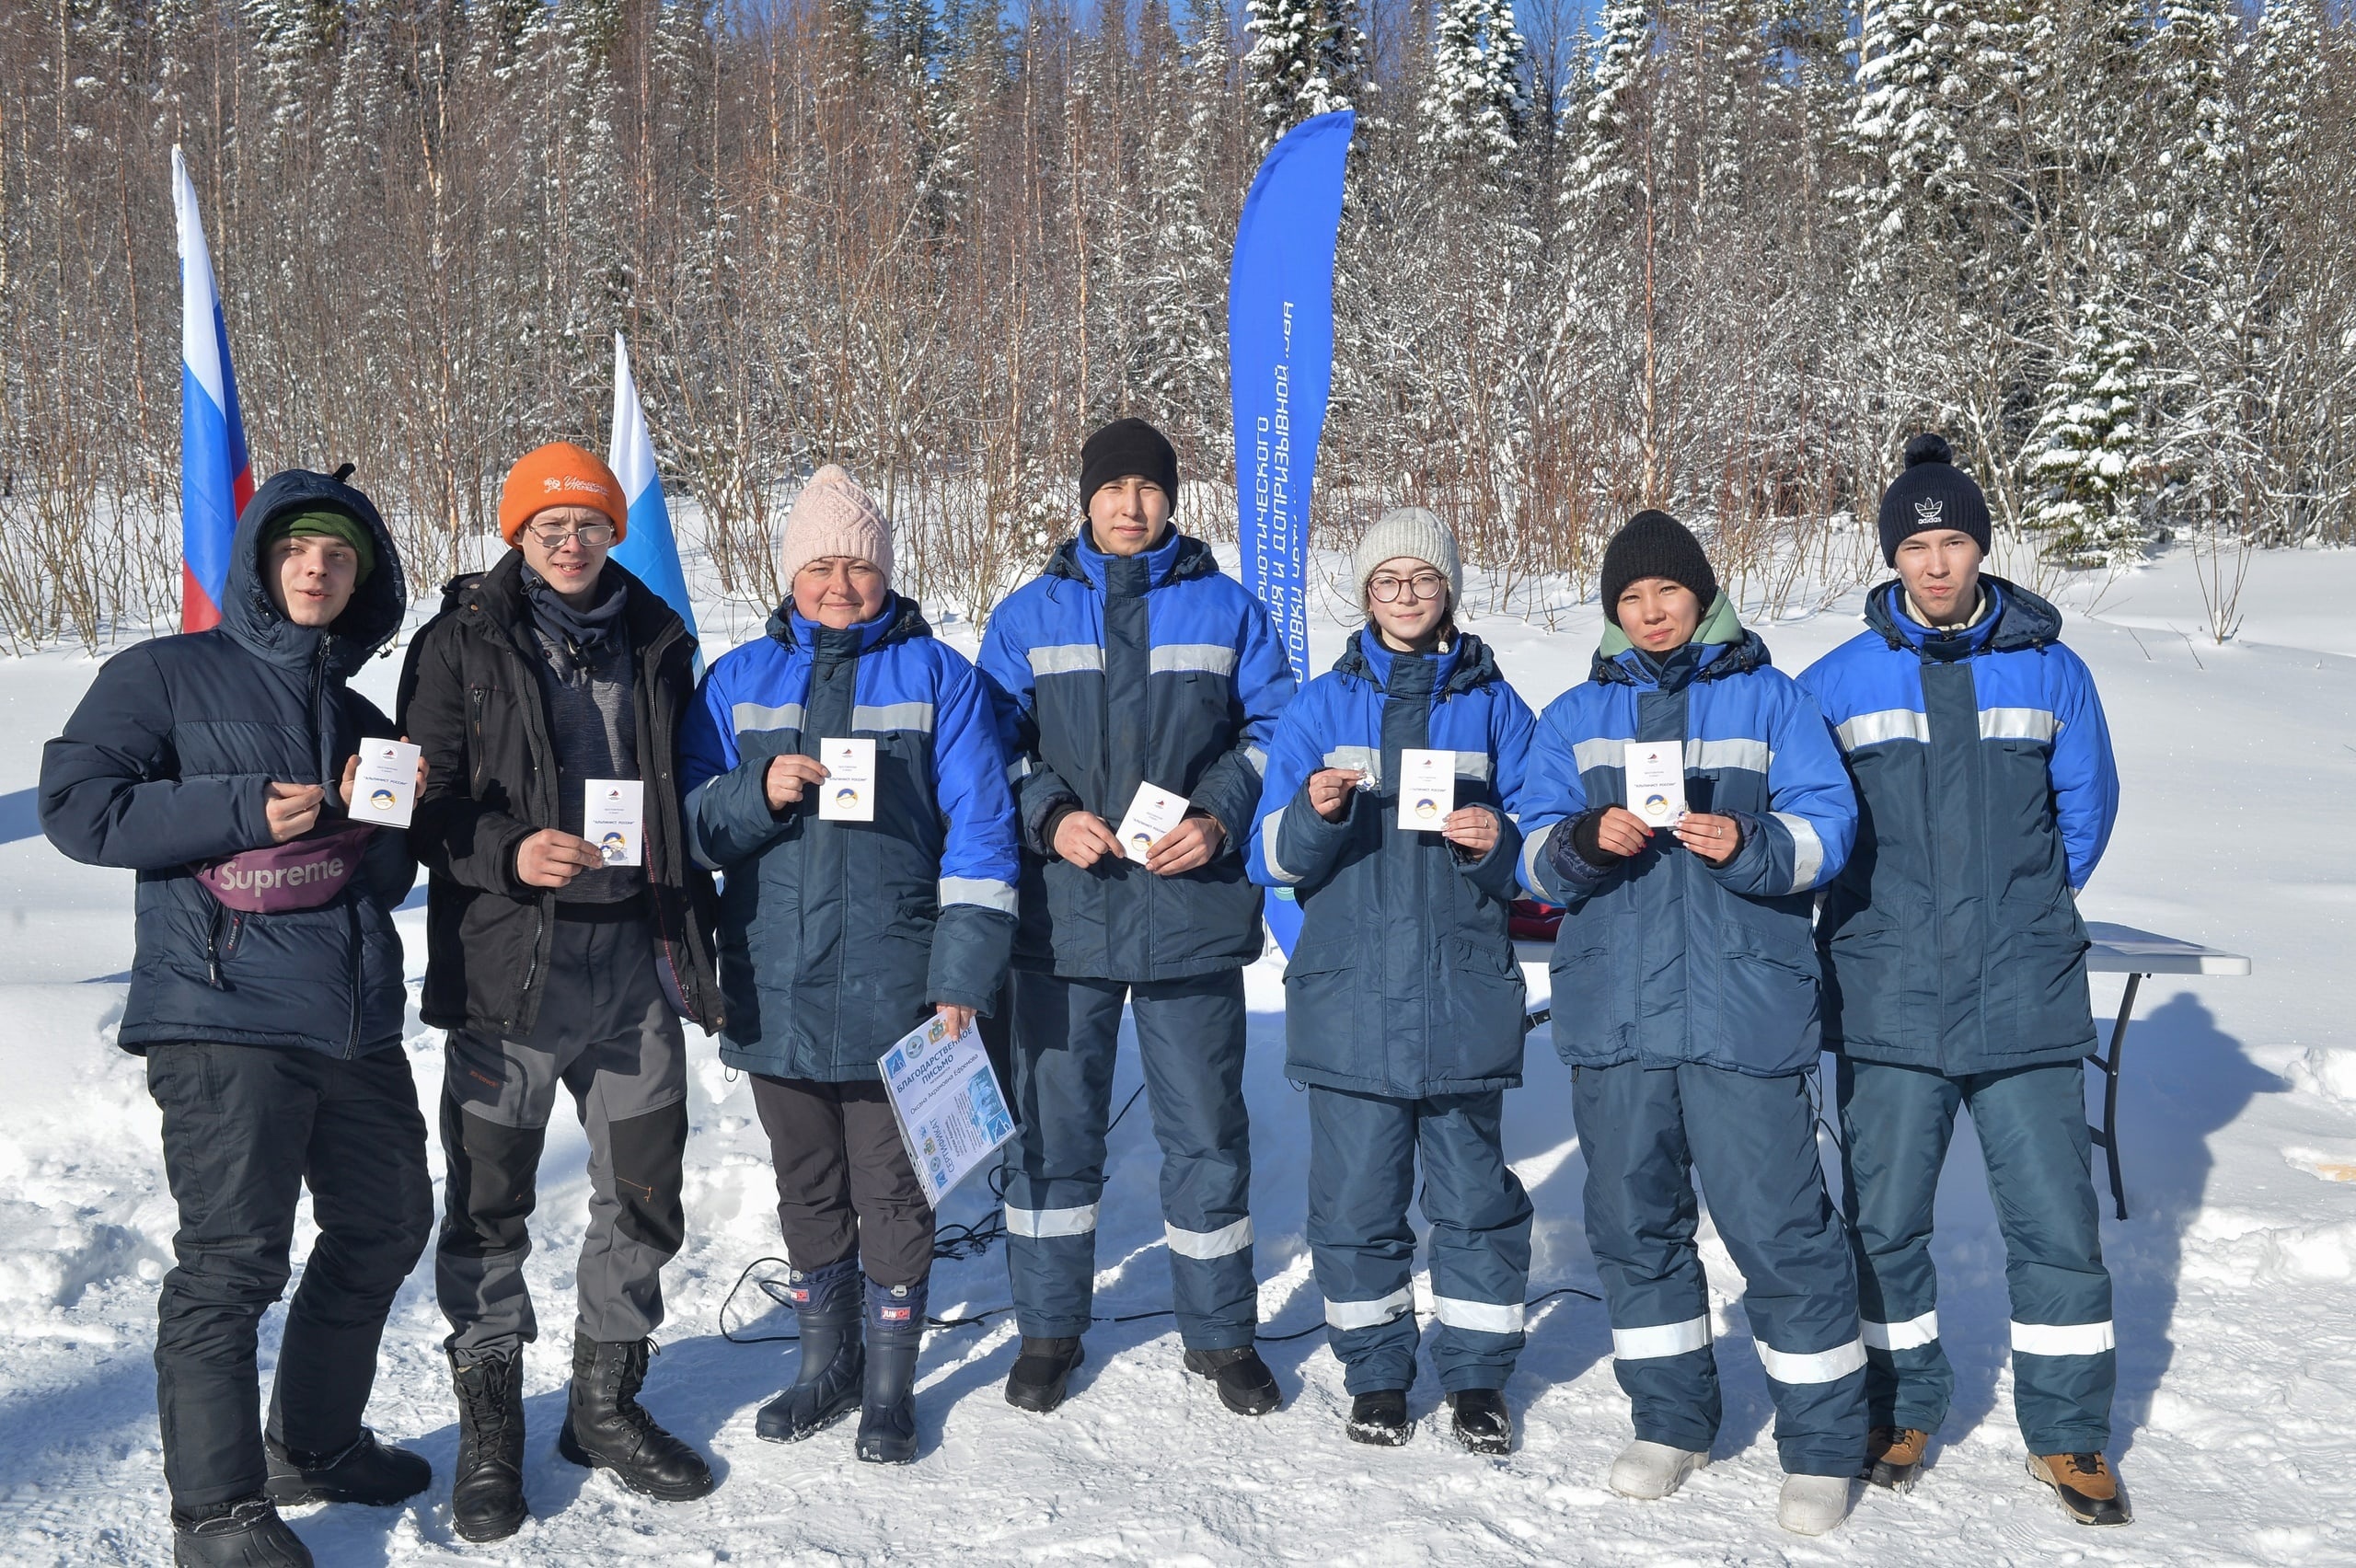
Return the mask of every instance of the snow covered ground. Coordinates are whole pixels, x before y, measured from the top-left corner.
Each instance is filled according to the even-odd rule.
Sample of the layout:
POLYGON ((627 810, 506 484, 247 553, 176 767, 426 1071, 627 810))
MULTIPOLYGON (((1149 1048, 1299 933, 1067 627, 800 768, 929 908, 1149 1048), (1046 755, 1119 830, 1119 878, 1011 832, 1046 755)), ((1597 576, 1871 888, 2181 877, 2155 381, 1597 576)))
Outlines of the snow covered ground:
MULTIPOLYGON (((1168 1319, 1098 1326, 1070 1403, 1044 1419, 1003 1403, 1012 1322, 935 1333, 921 1363, 922 1459, 904 1470, 856 1464, 848 1425, 791 1448, 757 1442, 752 1414, 794 1371, 791 1346, 731 1344, 719 1335, 721 1304, 748 1262, 778 1251, 768 1164, 748 1093, 698 1045, 685 1253, 667 1274, 671 1309, 646 1402, 715 1458, 720 1491, 687 1506, 644 1502, 557 1458, 573 1255, 584 1220, 583 1143, 561 1108, 548 1144, 532 1277, 552 1332, 528 1356, 532 1525, 493 1549, 455 1542, 445 1505, 456 1431, 425 1269, 396 1305, 371 1420, 433 1460, 438 1486, 410 1508, 307 1510, 295 1523, 324 1562, 2356 1562, 2356 1045, 2348 1025, 2356 858, 2356 554, 2291 553, 2257 562, 2239 641, 2209 646, 2194 578, 2181 559, 2121 579, 2068 634, 2100 679, 2127 786, 2120 828, 2085 902, 2087 914, 2253 954, 2250 979, 2155 979, 2141 995, 2120 1113, 2132 1220, 2104 1225, 2119 1293, 2118 1458, 2139 1513, 2127 1531, 2081 1530, 2025 1474, 2010 1407, 2002 1251, 1969 1136, 1958 1137, 1937 1245, 1958 1406, 1913 1495, 1867 1494, 1840 1534, 1811 1543, 1776 1529, 1772 1415, 1724 1248, 1707 1239, 1728 1404, 1714 1465, 1666 1504, 1616 1499, 1601 1475, 1628 1432, 1600 1308, 1574 1294, 1539 1309, 1511 1397, 1525 1432, 1510 1458, 1474 1459, 1449 1442, 1430 1386, 1415 1392, 1416 1439, 1395 1452, 1345 1443, 1340 1373, 1317 1332, 1265 1346, 1288 1402, 1257 1423, 1225 1414, 1207 1385, 1183 1374, 1168 1319)), ((68 864, 39 836, 32 799, 39 758, 95 668, 78 652, 0 662, 0 1562, 157 1563, 169 1555, 149 1362, 156 1287, 175 1225, 139 1063, 110 1045, 131 957, 130 876, 68 864)), ((1311 1328, 1322 1314, 1303 1241, 1305 1120, 1281 1073, 1280 970, 1273 960, 1251 972, 1257 1252, 1269 1332, 1311 1328)), ((1508 1147, 1539 1210, 1532 1291, 1593 1286, 1566 1078, 1541 1032, 1507 1116, 1508 1147)), ((1143 1313, 1168 1304, 1152 1142, 1142 1107, 1118 1128, 1100 1248, 1099 1313, 1143 1313)), ((1534 706, 1584 676, 1598 620, 1589 607, 1552 634, 1516 621, 1474 622, 1534 706)), ((996 1308, 1008 1300, 1001 1251, 937 1271, 935 1313, 996 1308)), ((1831 613, 1761 629, 1792 671, 1856 629, 1854 595, 1831 613)), ((408 1043, 423 1095, 437 1092, 438 1038, 413 1020, 408 1043)), ((978 1218, 987 1199, 964 1192, 943 1220, 978 1218)), ((422 906, 400 919, 421 969, 422 906)), ((396 660, 364 683, 388 707, 396 660)), ((1315 628, 1320 668, 1342 637, 1330 622, 1315 628)), ((730 1324, 785 1332, 740 1303, 730 1324)), ((2119 981, 2096 979, 2097 1012, 2116 1008, 2119 981)))

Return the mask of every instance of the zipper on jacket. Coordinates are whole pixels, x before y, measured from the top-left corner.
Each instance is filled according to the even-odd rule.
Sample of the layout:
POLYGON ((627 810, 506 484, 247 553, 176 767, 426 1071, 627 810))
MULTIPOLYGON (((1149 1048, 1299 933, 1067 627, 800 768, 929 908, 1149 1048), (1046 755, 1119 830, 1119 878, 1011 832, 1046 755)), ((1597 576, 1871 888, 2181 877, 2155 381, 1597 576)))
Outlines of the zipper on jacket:
POLYGON ((344 1057, 349 1060, 356 1056, 362 1013, 362 999, 364 970, 363 938, 356 894, 347 894, 346 906, 352 946, 351 995, 348 1033, 344 1057))

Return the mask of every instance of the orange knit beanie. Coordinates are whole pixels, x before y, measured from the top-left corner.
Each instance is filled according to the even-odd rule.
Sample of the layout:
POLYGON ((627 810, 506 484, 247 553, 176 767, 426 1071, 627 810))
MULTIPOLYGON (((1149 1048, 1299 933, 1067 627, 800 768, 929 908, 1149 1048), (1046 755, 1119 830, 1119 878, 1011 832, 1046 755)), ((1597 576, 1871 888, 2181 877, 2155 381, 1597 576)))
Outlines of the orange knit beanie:
POLYGON ((501 535, 511 546, 531 517, 542 510, 565 505, 583 506, 601 512, 615 525, 617 543, 627 534, 627 503, 617 478, 606 464, 591 453, 568 442, 548 444, 525 455, 513 466, 502 486, 498 516, 501 535))

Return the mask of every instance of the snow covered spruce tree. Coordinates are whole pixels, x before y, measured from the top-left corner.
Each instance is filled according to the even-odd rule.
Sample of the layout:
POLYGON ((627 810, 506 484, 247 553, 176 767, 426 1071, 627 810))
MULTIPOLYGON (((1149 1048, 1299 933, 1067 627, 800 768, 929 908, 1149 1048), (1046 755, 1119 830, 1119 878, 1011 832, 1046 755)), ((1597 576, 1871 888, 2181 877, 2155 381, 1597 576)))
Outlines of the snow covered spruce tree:
POLYGON ((1516 154, 1530 109, 1527 86, 1529 51, 1507 0, 1443 0, 1434 23, 1433 59, 1425 94, 1418 107, 1420 142, 1459 158, 1474 158, 1494 169, 1504 167, 1516 154))
POLYGON ((2069 358, 2046 391, 2025 465, 2036 490, 2024 522, 2050 559, 2073 567, 2121 566, 2140 559, 2151 530, 2140 505, 2149 479, 2148 438, 2143 418, 2151 389, 2149 340, 2125 324, 2122 313, 2098 298, 2085 305, 2069 358))
POLYGON ((1357 23, 1354 0, 1246 0, 1245 13, 1253 41, 1243 61, 1246 98, 1259 128, 1261 147, 1271 145, 1287 131, 1309 118, 1344 109, 1363 108, 1374 90, 1366 61, 1367 37, 1357 23))

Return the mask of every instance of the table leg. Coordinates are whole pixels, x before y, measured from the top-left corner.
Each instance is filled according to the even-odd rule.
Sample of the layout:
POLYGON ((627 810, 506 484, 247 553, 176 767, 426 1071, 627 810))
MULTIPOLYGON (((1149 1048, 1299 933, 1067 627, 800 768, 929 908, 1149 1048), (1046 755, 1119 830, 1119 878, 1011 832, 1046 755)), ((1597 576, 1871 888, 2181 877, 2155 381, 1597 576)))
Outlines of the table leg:
POLYGON ((2093 1142, 2105 1149, 2109 1181, 2118 1219, 2124 1222, 2129 1216, 2125 1203, 2117 1131, 2117 1110, 2123 1043, 2142 975, 2130 973, 2127 976, 2121 1002, 2113 1028, 2107 1057, 2098 1053, 2089 1058, 2106 1075, 2102 1124, 2089 1131, 2093 1142))

